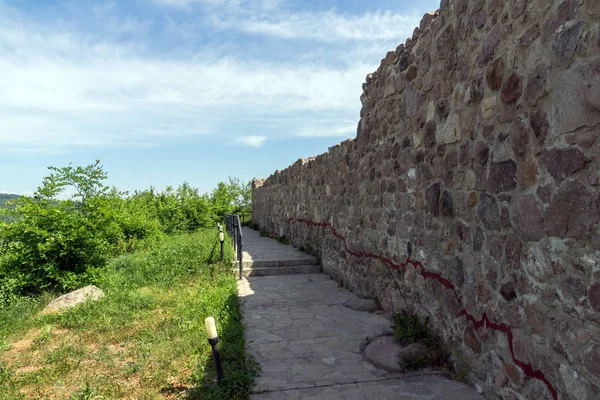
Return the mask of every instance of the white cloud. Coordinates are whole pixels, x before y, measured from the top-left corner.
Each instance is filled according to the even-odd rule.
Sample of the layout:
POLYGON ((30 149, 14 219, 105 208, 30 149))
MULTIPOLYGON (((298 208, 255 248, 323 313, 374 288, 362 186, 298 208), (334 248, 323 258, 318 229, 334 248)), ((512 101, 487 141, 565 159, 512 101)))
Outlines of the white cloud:
POLYGON ((337 126, 333 125, 338 121, 330 121, 329 123, 321 124, 318 126, 311 126, 302 128, 297 132, 297 136, 306 137, 329 137, 327 136, 336 137, 353 137, 356 135, 357 127, 357 122, 348 122, 342 125, 337 126))
POLYGON ((379 11, 358 15, 338 13, 335 9, 327 11, 291 11, 289 1, 281 0, 154 0, 162 4, 188 9, 193 5, 201 5, 206 12, 202 14, 201 20, 196 21, 194 25, 197 26, 207 18, 215 28, 223 30, 235 30, 247 33, 271 36, 281 39, 305 39, 326 42, 353 41, 373 41, 392 40, 398 44, 411 35, 423 14, 414 11, 402 12, 379 11))
MULTIPOLYGON (((267 136, 354 136, 360 105, 361 84, 366 74, 375 68, 384 50, 375 59, 365 58, 363 53, 372 54, 372 48, 382 46, 379 41, 368 46, 313 47, 303 55, 281 61, 232 54, 223 56, 220 45, 199 49, 193 46, 177 56, 149 52, 146 42, 135 40, 121 41, 114 37, 91 37, 68 25, 45 25, 24 19, 16 10, 0 6, 0 94, 0 153, 17 152, 24 154, 50 153, 55 154, 68 152, 77 147, 154 146, 175 138, 210 135, 235 125, 247 130, 259 130, 267 136)), ((266 19, 264 10, 278 6, 280 0, 263 0, 246 9, 248 3, 234 0, 197 0, 205 6, 227 8, 231 13, 211 13, 214 22, 224 28, 291 38, 307 38, 311 40, 390 38, 403 29, 404 17, 388 13, 368 14, 362 17, 347 17, 332 12, 295 14, 284 12, 271 13, 271 20, 266 19), (250 12, 255 18, 244 22, 240 9, 250 12), (219 21, 224 14, 230 17, 227 21, 219 21)), ((135 20, 121 32, 136 35, 148 29, 147 22, 135 20)), ((240 143, 258 147, 265 141, 263 136, 239 137, 240 143)), ((181 6, 191 5, 194 0, 159 0, 181 6)), ((110 26, 120 24, 113 19, 110 26)))
POLYGON ((264 143, 267 138, 264 136, 245 136, 241 137, 237 137, 236 142, 252 147, 259 147, 264 143))
POLYGON ((243 14, 228 18, 216 15, 212 22, 217 27, 224 29, 235 29, 243 32, 273 36, 283 39, 309 39, 327 42, 346 41, 371 41, 394 40, 399 43, 412 34, 418 17, 416 14, 402 14, 387 12, 378 12, 357 16, 340 14, 333 11, 324 12, 280 13, 273 15, 253 15, 249 17, 243 14))
POLYGON ((129 143, 153 144, 157 137, 208 134, 231 118, 243 120, 245 114, 264 119, 291 118, 297 113, 326 112, 337 113, 346 118, 351 114, 356 116, 359 105, 360 84, 368 68, 361 64, 341 69, 318 65, 284 66, 267 62, 251 61, 243 63, 233 58, 216 58, 209 53, 190 60, 147 59, 132 52, 123 52, 123 45, 107 43, 94 45, 66 33, 56 34, 28 33, 31 27, 18 26, 19 30, 0 30, 0 91, 6 95, 0 97, 0 151, 28 147, 47 149, 77 146, 123 145, 129 143))

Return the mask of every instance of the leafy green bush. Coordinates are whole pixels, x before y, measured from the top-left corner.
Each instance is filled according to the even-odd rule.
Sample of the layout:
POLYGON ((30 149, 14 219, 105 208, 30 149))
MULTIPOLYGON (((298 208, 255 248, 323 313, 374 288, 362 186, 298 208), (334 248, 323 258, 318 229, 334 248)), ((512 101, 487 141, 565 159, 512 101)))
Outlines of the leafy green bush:
POLYGON ((211 227, 223 219, 224 214, 248 209, 249 183, 243 186, 238 179, 230 179, 228 184, 221 182, 210 195, 199 195, 198 190, 185 183, 175 190, 169 186, 164 192, 157 192, 153 188, 130 195, 104 185, 107 176, 98 160, 87 167, 49 167, 51 174, 45 178, 32 197, 22 196, 9 204, 8 208, 0 209, 0 255, 0 282, 10 282, 12 293, 36 294, 46 290, 66 291, 80 287, 95 280, 100 270, 114 257, 141 247, 150 248, 159 242, 165 234, 193 232, 201 228, 211 227), (69 192, 75 193, 68 200, 64 199, 69 192))

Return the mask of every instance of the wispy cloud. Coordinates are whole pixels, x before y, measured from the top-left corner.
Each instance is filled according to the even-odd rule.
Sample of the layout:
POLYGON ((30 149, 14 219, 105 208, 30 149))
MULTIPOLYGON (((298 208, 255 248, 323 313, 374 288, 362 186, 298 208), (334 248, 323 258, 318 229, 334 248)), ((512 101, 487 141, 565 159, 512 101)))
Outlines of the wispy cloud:
POLYGON ((259 147, 265 142, 267 138, 264 136, 245 136, 241 137, 237 137, 236 142, 252 147, 259 147))
MULTIPOLYGON (((311 49, 301 56, 289 51, 290 58, 273 58, 266 54, 243 53, 243 44, 230 52, 228 40, 208 46, 184 42, 174 47, 167 45, 159 52, 148 44, 152 39, 143 37, 152 23, 141 19, 115 16, 110 6, 97 11, 113 25, 123 27, 102 35, 92 34, 69 24, 33 21, 12 8, 0 6, 0 98, 0 152, 41 153, 62 153, 78 147, 155 146, 174 138, 199 137, 225 131, 223 127, 240 126, 250 130, 259 130, 265 136, 249 136, 238 138, 239 143, 259 147, 270 136, 353 136, 358 118, 360 87, 365 75, 377 65, 379 55, 372 59, 359 56, 364 45, 338 46, 329 42, 337 40, 361 41, 380 38, 395 43, 407 25, 414 25, 409 16, 378 12, 357 17, 328 12, 292 12, 281 6, 281 0, 264 0, 256 2, 229 0, 151 0, 176 7, 191 7, 197 4, 208 9, 205 19, 214 31, 202 33, 207 37, 225 31, 253 33, 280 39, 301 39, 311 49)), ((190 26, 172 20, 186 38, 194 38, 190 26)))
POLYGON ((248 33, 268 35, 283 39, 307 39, 327 42, 348 41, 372 41, 393 39, 399 42, 412 34, 417 16, 413 14, 399 14, 388 12, 376 12, 359 16, 339 14, 332 10, 325 12, 282 13, 273 15, 248 15, 244 13, 231 17, 215 16, 212 21, 215 26, 222 29, 233 29, 248 33))
POLYGON ((357 128, 357 122, 348 121, 337 126, 338 120, 328 121, 327 120, 318 125, 314 125, 306 126, 298 130, 297 136, 304 137, 352 137, 356 134, 357 128))

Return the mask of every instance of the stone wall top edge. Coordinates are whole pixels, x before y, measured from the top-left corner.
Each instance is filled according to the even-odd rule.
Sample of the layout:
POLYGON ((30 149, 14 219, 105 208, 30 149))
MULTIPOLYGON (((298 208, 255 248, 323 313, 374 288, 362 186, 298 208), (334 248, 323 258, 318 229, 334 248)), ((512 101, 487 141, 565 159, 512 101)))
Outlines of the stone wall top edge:
POLYGON ((267 178, 260 179, 256 178, 255 181, 261 182, 253 188, 257 189, 264 186, 268 186, 273 183, 273 180, 280 176, 285 176, 289 174, 293 175, 305 168, 311 168, 315 163, 319 163, 334 156, 341 151, 347 150, 354 142, 355 138, 348 138, 333 146, 329 147, 327 151, 312 157, 302 158, 285 168, 281 170, 277 170, 267 178))

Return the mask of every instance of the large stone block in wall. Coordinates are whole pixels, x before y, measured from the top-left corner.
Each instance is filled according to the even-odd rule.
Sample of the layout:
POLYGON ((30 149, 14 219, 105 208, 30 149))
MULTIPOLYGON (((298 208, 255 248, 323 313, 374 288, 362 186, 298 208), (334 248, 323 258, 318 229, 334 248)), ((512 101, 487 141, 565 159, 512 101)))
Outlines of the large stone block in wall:
POLYGON ((552 118, 553 123, 550 130, 556 135, 576 132, 579 128, 597 126, 600 122, 600 104, 598 92, 600 76, 600 58, 585 62, 579 63, 560 73, 553 85, 552 118))
POLYGON ((461 128, 460 117, 455 113, 449 115, 445 123, 442 128, 438 130, 438 133, 436 133, 436 142, 441 143, 449 144, 457 142, 461 139, 461 128))

